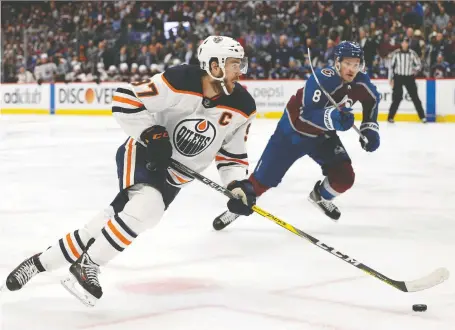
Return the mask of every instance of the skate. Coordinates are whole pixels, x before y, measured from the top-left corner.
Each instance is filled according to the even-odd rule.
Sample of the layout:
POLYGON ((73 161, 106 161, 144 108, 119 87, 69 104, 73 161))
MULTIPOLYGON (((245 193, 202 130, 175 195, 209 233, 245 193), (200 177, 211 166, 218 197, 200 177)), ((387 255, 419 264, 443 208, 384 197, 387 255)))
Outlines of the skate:
POLYGON ((35 276, 41 272, 44 272, 45 270, 40 261, 39 258, 40 253, 25 260, 9 274, 7 278, 6 283, 2 289, 6 288, 10 291, 15 291, 19 290, 35 276))
POLYGON ((225 212, 215 218, 213 222, 213 228, 218 231, 223 229, 238 218, 240 215, 233 213, 229 211, 225 211, 225 212))
POLYGON ((90 307, 94 307, 98 299, 100 299, 103 293, 98 278, 98 274, 100 273, 99 266, 91 260, 87 252, 84 252, 78 260, 69 267, 70 274, 66 278, 61 281, 61 284, 72 294, 84 304, 90 307))
POLYGON ((339 210, 336 206, 335 204, 328 200, 326 200, 321 196, 319 192, 319 188, 322 181, 318 181, 315 186, 313 190, 310 194, 308 198, 308 200, 320 210, 333 220, 336 221, 340 218, 341 214, 339 210))

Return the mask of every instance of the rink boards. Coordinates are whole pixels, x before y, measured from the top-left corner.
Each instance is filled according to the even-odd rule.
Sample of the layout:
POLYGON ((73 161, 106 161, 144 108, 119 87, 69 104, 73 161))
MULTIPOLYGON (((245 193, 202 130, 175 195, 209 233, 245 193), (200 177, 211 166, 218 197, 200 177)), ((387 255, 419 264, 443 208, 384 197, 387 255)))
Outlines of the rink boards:
MULTIPOLYGON (((56 84, 2 84, 0 95, 0 113, 5 114, 97 115, 111 115, 110 106, 115 89, 127 83, 72 83, 68 84, 58 83, 56 84)), ((283 111, 289 98, 294 94, 296 90, 304 85, 306 81, 296 80, 244 80, 240 83, 251 93, 256 102, 259 118, 279 118, 283 111)), ((429 121, 446 122, 455 122, 455 79, 430 80, 418 79, 417 83, 419 96, 426 111, 429 121)), ((386 120, 388 111, 392 100, 392 91, 386 79, 373 80, 381 96, 381 102, 379 106, 379 121, 386 120)), ((399 121, 419 121, 410 96, 404 88, 403 99, 395 119, 399 121)), ((361 105, 357 103, 354 107, 357 119, 361 119, 361 105)))

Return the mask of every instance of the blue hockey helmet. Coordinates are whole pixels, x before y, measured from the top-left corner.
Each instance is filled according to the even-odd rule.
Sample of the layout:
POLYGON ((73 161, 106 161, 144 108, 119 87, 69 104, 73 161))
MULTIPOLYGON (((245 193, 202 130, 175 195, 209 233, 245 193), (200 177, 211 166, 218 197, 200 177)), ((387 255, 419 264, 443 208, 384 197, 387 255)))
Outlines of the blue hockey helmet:
POLYGON ((362 70, 364 66, 364 55, 363 51, 361 47, 358 43, 350 41, 342 41, 335 47, 334 54, 335 61, 341 62, 345 57, 358 58, 360 59, 361 69, 362 70))

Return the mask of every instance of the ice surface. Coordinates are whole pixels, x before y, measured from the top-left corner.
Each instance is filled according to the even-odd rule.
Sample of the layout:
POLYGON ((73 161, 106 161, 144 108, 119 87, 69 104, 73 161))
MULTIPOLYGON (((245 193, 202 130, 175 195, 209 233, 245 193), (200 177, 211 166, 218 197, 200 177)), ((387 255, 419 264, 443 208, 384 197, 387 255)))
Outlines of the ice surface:
MULTIPOLYGON (((196 182, 181 192, 159 225, 139 237, 135 243, 103 270, 100 278, 105 294, 94 309, 87 308, 64 290, 58 282, 66 270, 40 275, 19 292, 1 294, 1 329, 156 329, 187 330, 268 329, 405 330, 454 329, 455 287, 453 278, 439 286, 417 293, 402 293, 319 249, 258 215, 240 219, 220 233, 212 229, 212 219, 224 210, 225 197, 196 182), (423 313, 412 312, 412 304, 428 304, 428 311, 423 313)), ((376 153, 367 153, 361 149, 354 130, 340 135, 351 157, 356 173, 356 186, 336 201, 343 215, 338 224, 332 222, 305 200, 321 173, 319 167, 306 158, 298 161, 288 173, 280 186, 261 197, 258 205, 343 252, 397 280, 413 280, 441 267, 446 267, 455 274, 455 185, 454 146, 455 126, 448 124, 399 123, 392 125, 381 123, 381 146, 376 153)), ((0 275, 2 279, 25 258, 48 247, 64 234, 79 227, 110 202, 117 192, 115 154, 117 147, 127 138, 110 117, 4 116, 0 118, 0 275)), ((276 120, 258 120, 252 125, 248 148, 252 171, 276 124, 276 120)), ((216 169, 213 165, 204 174, 219 182, 216 169)))

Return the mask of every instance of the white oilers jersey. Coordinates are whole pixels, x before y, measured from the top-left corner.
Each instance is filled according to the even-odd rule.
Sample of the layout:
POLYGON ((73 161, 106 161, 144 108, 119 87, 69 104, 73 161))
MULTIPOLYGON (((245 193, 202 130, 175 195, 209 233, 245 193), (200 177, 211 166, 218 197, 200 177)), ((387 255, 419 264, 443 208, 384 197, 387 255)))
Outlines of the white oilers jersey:
MULTIPOLYGON (((256 106, 253 98, 241 85, 237 84, 232 95, 222 95, 214 99, 204 98, 202 92, 202 83, 201 79, 205 72, 197 66, 183 65, 171 68, 144 81, 130 84, 128 88, 118 88, 114 94, 112 109, 114 116, 126 133, 138 141, 141 133, 147 128, 154 125, 165 126, 169 134, 173 148, 173 158, 199 173, 206 168, 215 160, 223 182, 227 184, 233 180, 240 180, 246 177, 248 166, 246 144, 249 128, 255 115, 256 106)), ((168 168, 168 182, 178 187, 192 180, 173 168, 168 168)))

